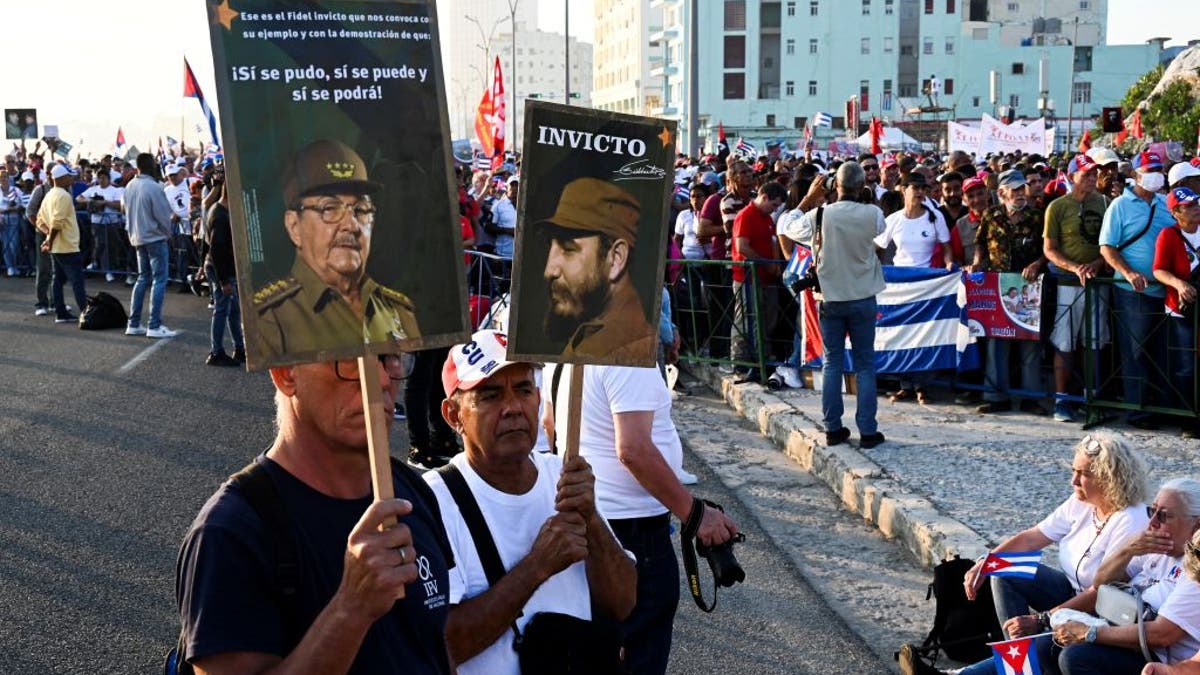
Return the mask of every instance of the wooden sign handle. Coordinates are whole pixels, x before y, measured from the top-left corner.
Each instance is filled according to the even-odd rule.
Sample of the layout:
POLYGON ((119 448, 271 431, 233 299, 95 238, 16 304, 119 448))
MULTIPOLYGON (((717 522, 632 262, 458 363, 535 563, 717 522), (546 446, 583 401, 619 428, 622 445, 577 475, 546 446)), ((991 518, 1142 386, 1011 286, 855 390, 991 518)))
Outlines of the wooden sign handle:
MULTIPOLYGON (((357 359, 366 426, 368 434, 368 448, 374 498, 376 502, 394 498, 388 431, 383 409, 382 383, 378 358, 370 354, 357 359)), ((384 524, 385 529, 395 525, 396 521, 392 520, 384 524)))
MULTIPOLYGON (((580 364, 574 364, 569 366, 571 370, 571 375, 568 387, 568 402, 566 426, 567 432, 567 443, 562 455, 564 463, 578 454, 581 431, 581 410, 584 366, 580 364)), ((569 367, 565 365, 561 367, 569 367)))

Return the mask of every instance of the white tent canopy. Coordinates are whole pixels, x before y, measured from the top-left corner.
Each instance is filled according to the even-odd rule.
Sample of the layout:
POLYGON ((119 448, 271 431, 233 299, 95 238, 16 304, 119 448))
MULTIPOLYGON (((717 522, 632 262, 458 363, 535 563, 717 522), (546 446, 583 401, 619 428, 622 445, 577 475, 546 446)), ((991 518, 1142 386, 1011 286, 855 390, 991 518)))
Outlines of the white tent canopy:
MULTIPOLYGON (((882 136, 880 140, 880 148, 887 150, 912 150, 921 148, 921 143, 896 127, 884 127, 882 136)), ((867 149, 871 148, 871 135, 868 131, 854 141, 862 148, 867 149)))

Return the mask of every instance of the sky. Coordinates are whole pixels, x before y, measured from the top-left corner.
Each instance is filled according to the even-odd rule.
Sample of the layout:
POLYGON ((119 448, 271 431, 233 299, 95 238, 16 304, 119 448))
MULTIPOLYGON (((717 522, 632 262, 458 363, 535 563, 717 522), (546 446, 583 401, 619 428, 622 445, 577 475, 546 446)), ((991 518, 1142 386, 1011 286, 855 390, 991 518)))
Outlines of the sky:
MULTIPOLYGON (((96 0, 54 0, 53 15, 72 19, 49 23, 45 3, 1 0, 0 27, 23 26, 27 29, 6 30, 3 41, 7 53, 30 57, 41 54, 36 66, 6 67, 0 92, 0 108, 37 108, 39 124, 57 124, 62 138, 90 156, 98 156, 111 151, 118 127, 122 127, 127 141, 144 150, 156 147, 160 134, 181 138, 192 147, 209 136, 197 101, 182 97, 184 59, 188 58, 211 106, 217 108, 204 0, 110 0, 100 9, 96 0), (114 47, 124 44, 124 53, 118 58, 114 47)), ((1184 44, 1190 38, 1200 38, 1200 0, 1109 0, 1109 42, 1115 44, 1137 43, 1156 36, 1171 36, 1171 44, 1184 44)), ((590 43, 593 31, 592 0, 570 0, 571 33, 590 43)), ((538 27, 561 33, 565 0, 540 0, 538 27)), ((239 0, 230 0, 235 10, 239 0)))

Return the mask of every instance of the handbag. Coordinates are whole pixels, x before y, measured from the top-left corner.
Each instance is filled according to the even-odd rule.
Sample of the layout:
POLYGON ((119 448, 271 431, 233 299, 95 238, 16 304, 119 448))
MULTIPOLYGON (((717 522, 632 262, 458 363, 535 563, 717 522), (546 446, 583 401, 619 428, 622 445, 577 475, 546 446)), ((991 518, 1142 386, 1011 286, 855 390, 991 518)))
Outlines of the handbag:
POLYGON ((1157 617, 1155 611, 1143 602, 1140 590, 1126 583, 1112 583, 1098 586, 1095 611, 1098 616, 1117 626, 1137 624, 1139 640, 1142 653, 1148 663, 1156 660, 1147 645, 1144 623, 1157 617))
MULTIPOLYGON (((514 634, 513 649, 517 651, 521 674, 526 675, 621 675, 625 672, 620 662, 621 640, 618 627, 612 623, 586 620, 558 612, 536 612, 521 633, 514 620, 510 627, 514 634)), ((438 470, 466 523, 490 586, 495 586, 506 573, 492 534, 462 473, 451 463, 438 470)))

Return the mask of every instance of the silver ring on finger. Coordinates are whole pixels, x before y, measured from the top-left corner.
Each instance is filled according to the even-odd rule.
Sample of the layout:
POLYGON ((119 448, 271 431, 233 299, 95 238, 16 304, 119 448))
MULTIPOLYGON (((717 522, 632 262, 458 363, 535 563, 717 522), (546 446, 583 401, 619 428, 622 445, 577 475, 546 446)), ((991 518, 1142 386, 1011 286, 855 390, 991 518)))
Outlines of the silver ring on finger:
POLYGON ((407 563, 405 548, 403 547, 399 547, 398 551, 400 558, 400 564, 403 565, 407 563))

